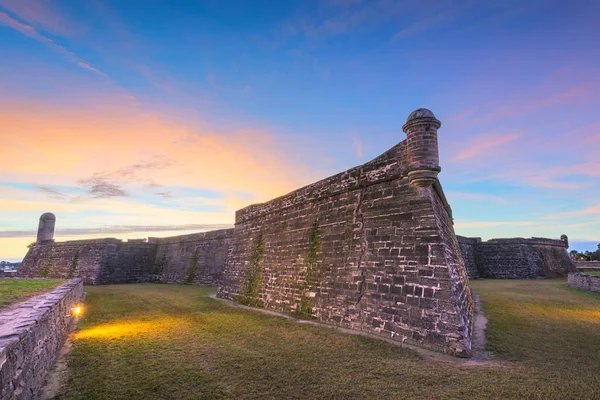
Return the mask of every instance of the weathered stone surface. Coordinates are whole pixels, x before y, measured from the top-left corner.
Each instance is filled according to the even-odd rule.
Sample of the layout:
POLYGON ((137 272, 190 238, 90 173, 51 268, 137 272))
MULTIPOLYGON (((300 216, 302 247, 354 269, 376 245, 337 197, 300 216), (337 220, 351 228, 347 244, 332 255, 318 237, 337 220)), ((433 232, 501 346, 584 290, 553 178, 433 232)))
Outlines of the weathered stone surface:
POLYGON ((480 273, 479 273, 476 255, 476 248, 479 243, 481 243, 481 238, 470 238, 456 235, 459 245, 461 253, 467 272, 469 279, 476 279, 480 277, 480 273))
POLYGON ((4 400, 13 399, 31 399, 36 397, 42 386, 46 374, 52 365, 69 331, 73 327, 71 309, 80 301, 83 291, 82 279, 73 279, 47 293, 32 298, 26 301, 12 306, 0 312, 0 399, 4 400))
POLYGON ((133 283, 147 281, 156 255, 156 245, 140 241, 130 241, 126 242, 116 239, 94 239, 62 242, 38 243, 29 250, 17 272, 18 277, 41 277, 64 278, 81 277, 85 284, 133 283))
POLYGON ((461 252, 470 278, 475 279, 479 277, 492 278, 530 279, 544 277, 549 278, 564 277, 570 272, 575 272, 575 267, 568 254, 566 240, 557 240, 542 238, 531 238, 493 239, 482 242, 480 238, 467 238, 458 236, 461 252))
POLYGON ((590 275, 592 274, 576 273, 568 273, 568 286, 579 289, 594 292, 600 293, 600 276, 590 275))
POLYGON ((452 225, 451 212, 436 176, 439 171, 437 155, 437 129, 441 123, 428 115, 424 120, 407 122, 407 139, 372 161, 308 186, 266 203, 249 206, 237 212, 234 237, 218 296, 247 304, 318 319, 322 322, 370 332, 393 339, 452 354, 468 355, 470 351, 473 304, 468 280, 452 225), (416 173, 415 180, 408 173, 416 173))
POLYGON ((40 217, 38 228, 37 237, 36 243, 42 243, 52 241, 54 236, 54 232, 56 219, 55 215, 51 213, 43 213, 40 217))
POLYGON ((170 283, 182 283, 214 285, 218 285, 226 261, 233 236, 233 229, 222 230, 164 238, 149 238, 149 243, 156 243, 157 249, 152 272, 151 280, 170 283))
POLYGON ((147 241, 143 240, 130 240, 125 242, 117 239, 98 239, 62 242, 47 242, 33 246, 28 252, 18 270, 17 277, 41 277, 64 278, 80 277, 89 285, 104 284, 135 283, 153 281, 176 283, 217 284, 226 259, 233 229, 223 230, 166 238, 151 238, 147 241))

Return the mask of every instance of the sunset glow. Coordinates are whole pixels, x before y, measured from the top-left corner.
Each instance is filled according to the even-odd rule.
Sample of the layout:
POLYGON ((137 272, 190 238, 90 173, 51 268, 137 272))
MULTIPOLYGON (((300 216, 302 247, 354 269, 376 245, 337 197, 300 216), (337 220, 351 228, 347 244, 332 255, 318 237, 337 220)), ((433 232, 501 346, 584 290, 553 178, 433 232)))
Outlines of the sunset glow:
POLYGON ((401 128, 410 111, 427 106, 442 122, 439 134, 441 181, 453 210, 457 234, 484 237, 569 236, 572 249, 595 249, 600 239, 600 53, 596 50, 600 36, 596 20, 600 5, 590 1, 550 2, 435 2, 336 0, 300 2, 173 2, 79 1, 0 0, 0 260, 20 260, 34 239, 39 216, 46 211, 56 214, 56 240, 104 237, 135 238, 183 234, 233 225, 235 210, 285 194, 294 189, 368 161, 405 138, 401 128))

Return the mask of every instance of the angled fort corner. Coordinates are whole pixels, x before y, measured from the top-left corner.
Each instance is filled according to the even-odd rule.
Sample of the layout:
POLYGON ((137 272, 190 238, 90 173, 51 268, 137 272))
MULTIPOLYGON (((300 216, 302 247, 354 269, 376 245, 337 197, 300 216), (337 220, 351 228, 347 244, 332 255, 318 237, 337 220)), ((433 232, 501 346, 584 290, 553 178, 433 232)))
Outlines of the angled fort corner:
POLYGON ((419 109, 411 114, 403 128, 408 138, 380 156, 365 164, 325 179, 268 202, 247 207, 237 212, 235 231, 218 296, 353 329, 361 330, 419 346, 461 356, 470 355, 473 302, 466 272, 452 224, 451 211, 437 177, 440 171, 437 142, 437 131, 441 124, 429 110, 419 109), (257 242, 261 247, 260 257, 256 257, 257 242), (318 234, 318 247, 314 246, 314 234, 318 234))

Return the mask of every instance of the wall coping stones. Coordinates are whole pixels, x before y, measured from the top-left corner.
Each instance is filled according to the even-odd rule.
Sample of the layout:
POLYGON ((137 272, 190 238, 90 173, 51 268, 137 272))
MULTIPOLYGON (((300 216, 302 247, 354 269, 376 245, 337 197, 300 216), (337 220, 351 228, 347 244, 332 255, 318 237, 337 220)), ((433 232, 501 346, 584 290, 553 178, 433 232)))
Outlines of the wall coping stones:
POLYGON ((83 292, 83 286, 81 278, 74 278, 46 293, 31 298, 23 302, 11 305, 0 312, 0 399, 30 399, 36 397, 44 381, 45 376, 57 355, 71 326, 72 317, 70 311, 81 299, 83 292))
POLYGON ((568 281, 567 286, 586 291, 600 293, 600 276, 599 276, 577 272, 575 273, 568 273, 568 281))
POLYGON ((148 237, 148 243, 155 243, 162 244, 183 242, 190 241, 203 240, 220 239, 225 238, 232 237, 234 233, 234 228, 227 228, 218 230, 195 233, 183 235, 164 237, 160 238, 156 237, 148 237))

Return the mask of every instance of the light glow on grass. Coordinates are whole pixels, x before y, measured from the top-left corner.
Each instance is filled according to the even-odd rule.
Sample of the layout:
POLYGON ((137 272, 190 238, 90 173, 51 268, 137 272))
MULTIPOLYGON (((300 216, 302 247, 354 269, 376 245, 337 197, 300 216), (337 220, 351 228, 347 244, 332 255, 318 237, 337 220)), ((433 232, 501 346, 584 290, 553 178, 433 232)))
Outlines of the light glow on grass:
POLYGON ((120 339, 133 338, 141 336, 147 337, 158 336, 162 335, 169 331, 175 331, 182 328, 185 325, 190 325, 184 319, 167 317, 148 321, 124 321, 116 323, 103 324, 90 328, 79 331, 75 334, 75 339, 120 339))

